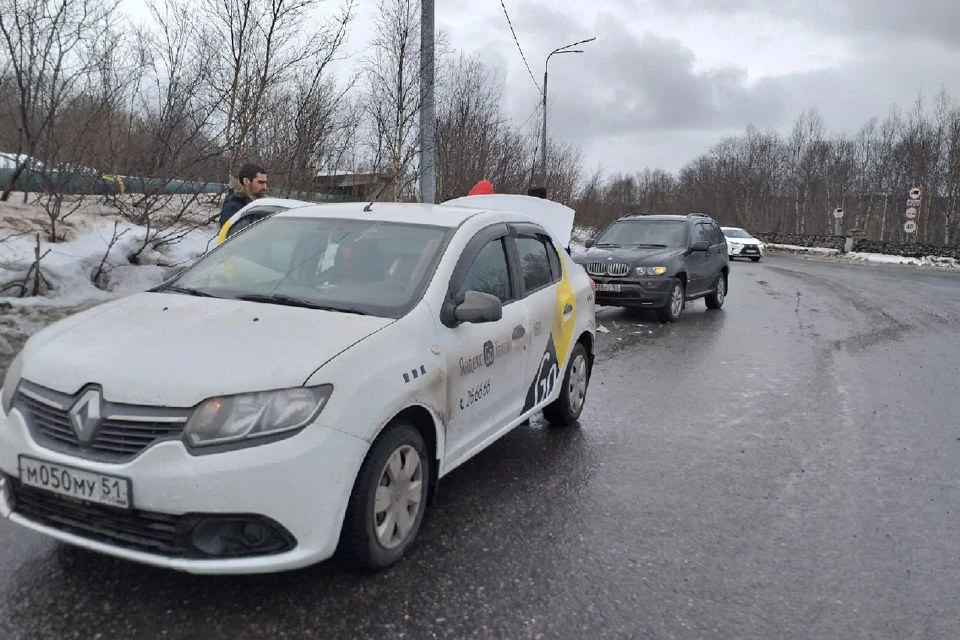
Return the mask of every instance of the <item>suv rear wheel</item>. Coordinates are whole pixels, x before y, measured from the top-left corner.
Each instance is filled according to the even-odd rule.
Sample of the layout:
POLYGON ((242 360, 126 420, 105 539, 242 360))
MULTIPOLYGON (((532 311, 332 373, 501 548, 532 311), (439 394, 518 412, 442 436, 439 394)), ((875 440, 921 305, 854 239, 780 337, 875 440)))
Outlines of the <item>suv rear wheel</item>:
POLYGON ((727 291, 727 273, 721 273, 718 277, 717 283, 713 292, 705 297, 705 301, 708 309, 720 309, 724 302, 727 291))
POLYGON ((673 286, 666 305, 658 310, 658 317, 661 322, 672 322, 677 320, 680 316, 685 306, 685 289, 683 281, 679 279, 675 279, 673 286))

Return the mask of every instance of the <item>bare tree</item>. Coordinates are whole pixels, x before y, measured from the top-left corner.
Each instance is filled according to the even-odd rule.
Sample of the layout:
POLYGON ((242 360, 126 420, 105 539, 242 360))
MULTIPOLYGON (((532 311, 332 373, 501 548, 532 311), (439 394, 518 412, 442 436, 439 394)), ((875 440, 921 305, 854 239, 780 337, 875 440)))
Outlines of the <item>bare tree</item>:
POLYGON ((115 0, 0 0, 0 36, 10 67, 14 86, 13 97, 18 127, 16 153, 26 155, 20 158, 8 183, 3 190, 0 200, 7 200, 18 179, 38 152, 50 130, 66 105, 78 95, 77 86, 88 77, 97 56, 92 55, 109 29, 116 6, 115 0))
POLYGON ((369 126, 369 144, 370 164, 374 172, 388 171, 390 175, 390 197, 395 201, 400 200, 416 181, 415 160, 417 149, 418 118, 420 97, 419 84, 419 29, 420 3, 416 0, 379 0, 370 55, 366 61, 366 89, 363 101, 369 126))
POLYGON ((15 288, 19 288, 18 297, 32 296, 36 296, 46 289, 51 289, 51 284, 41 270, 41 261, 52 251, 49 248, 45 251, 41 253, 41 242, 40 233, 35 234, 36 242, 34 249, 34 259, 21 281, 9 283, 0 288, 0 293, 15 288))
POLYGON ((495 72, 486 67, 478 56, 467 58, 462 55, 448 66, 439 92, 435 150, 437 158, 437 188, 442 198, 465 194, 476 181, 483 178, 494 179, 499 189, 510 171, 499 161, 502 150, 503 136, 507 129, 506 120, 501 110, 502 81, 495 72))
POLYGON ((325 25, 312 22, 312 13, 321 6, 322 0, 202 0, 194 5, 204 22, 205 49, 212 54, 212 72, 209 79, 216 92, 221 128, 220 138, 228 152, 230 170, 249 152, 250 136, 255 134, 270 90, 280 85, 306 68, 316 68, 318 61, 328 60, 342 43, 343 27, 352 14, 352 0, 339 17, 325 25))
POLYGON ((282 85, 272 88, 264 98, 265 107, 260 125, 251 132, 250 145, 269 167, 274 187, 286 188, 288 194, 294 189, 310 189, 319 167, 339 168, 345 163, 359 120, 358 111, 350 101, 349 93, 356 83, 355 75, 342 84, 338 83, 329 69, 346 39, 348 26, 354 14, 349 4, 331 25, 326 48, 320 52, 312 65, 303 68, 282 85))
POLYGON ((787 145, 788 153, 788 179, 793 197, 794 229, 797 233, 805 233, 807 226, 807 218, 811 200, 819 183, 822 179, 823 155, 825 150, 823 143, 825 133, 822 118, 816 109, 803 112, 795 124, 787 145))

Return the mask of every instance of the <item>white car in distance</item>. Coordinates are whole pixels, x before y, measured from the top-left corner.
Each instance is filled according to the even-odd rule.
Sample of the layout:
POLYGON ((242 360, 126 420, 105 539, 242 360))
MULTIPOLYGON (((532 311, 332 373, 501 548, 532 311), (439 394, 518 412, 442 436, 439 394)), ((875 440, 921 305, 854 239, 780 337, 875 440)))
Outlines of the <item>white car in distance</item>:
POLYGON ((750 234, 742 228, 732 227, 721 227, 721 230, 727 243, 728 249, 728 254, 730 259, 739 258, 749 258, 754 262, 759 262, 764 254, 765 246, 763 242, 750 234))
POLYGON ((398 561, 414 542, 437 481, 540 410, 553 425, 575 425, 583 409, 592 365, 595 326, 593 282, 563 249, 570 240, 547 230, 574 212, 524 195, 494 200, 466 199, 440 205, 363 203, 305 206, 278 212, 232 236, 160 287, 94 307, 51 325, 32 335, 10 366, 0 396, 0 514, 16 523, 73 545, 138 562, 196 573, 255 573, 294 569, 338 555, 350 565, 377 571, 398 561))

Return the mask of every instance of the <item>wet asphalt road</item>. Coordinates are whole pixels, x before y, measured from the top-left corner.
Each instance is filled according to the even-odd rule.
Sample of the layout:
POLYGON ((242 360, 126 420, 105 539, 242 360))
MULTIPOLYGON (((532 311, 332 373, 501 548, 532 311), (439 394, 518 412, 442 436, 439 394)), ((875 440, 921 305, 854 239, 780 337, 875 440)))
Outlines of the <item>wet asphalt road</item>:
POLYGON ((516 430, 447 478, 410 557, 388 573, 356 576, 330 564, 286 574, 235 578, 196 577, 110 559, 58 544, 0 520, 0 638, 959 638, 960 629, 960 274, 772 257, 759 264, 735 263, 725 309, 707 313, 702 301, 691 304, 678 323, 661 327, 650 313, 600 309, 599 356, 580 429, 551 430, 541 422, 516 430))

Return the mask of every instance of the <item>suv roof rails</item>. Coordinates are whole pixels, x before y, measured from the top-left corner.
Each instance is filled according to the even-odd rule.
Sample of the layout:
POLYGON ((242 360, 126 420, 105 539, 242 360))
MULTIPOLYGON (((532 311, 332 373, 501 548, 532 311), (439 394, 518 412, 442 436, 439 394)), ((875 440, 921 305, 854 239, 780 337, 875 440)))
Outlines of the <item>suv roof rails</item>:
MULTIPOLYGON (((641 217, 646 217, 649 215, 657 215, 666 216, 677 215, 675 214, 657 214, 635 213, 630 213, 622 216, 618 219, 623 219, 641 217)), ((712 219, 712 217, 708 214, 700 212, 692 212, 685 214, 680 214, 676 217, 683 217, 684 215, 687 217, 696 217, 712 219)))

